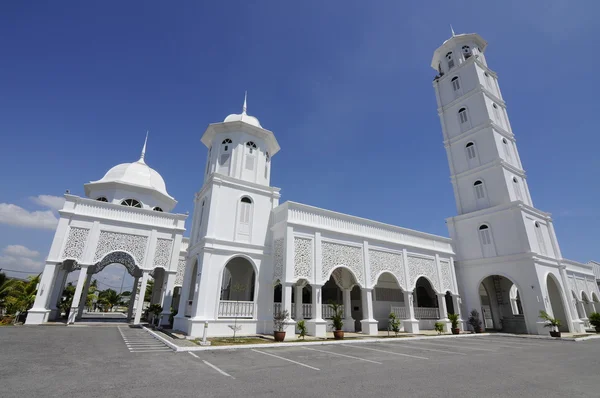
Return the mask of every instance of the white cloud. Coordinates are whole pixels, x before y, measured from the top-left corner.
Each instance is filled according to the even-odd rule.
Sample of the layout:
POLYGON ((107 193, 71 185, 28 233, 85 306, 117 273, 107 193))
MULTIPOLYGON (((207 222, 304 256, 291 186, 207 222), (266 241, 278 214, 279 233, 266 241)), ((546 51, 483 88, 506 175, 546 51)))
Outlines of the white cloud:
POLYGON ((43 229, 55 229, 58 223, 58 219, 52 210, 40 211, 33 211, 31 212, 17 205, 5 203, 0 203, 0 223, 16 226, 43 229))
POLYGON ((20 245, 8 245, 3 249, 3 253, 8 256, 17 257, 22 257, 33 258, 38 257, 40 253, 37 251, 28 249, 27 247, 20 245))
POLYGON ((5 269, 1 272, 4 272, 8 275, 21 277, 22 278, 27 275, 23 273, 12 273, 6 269, 12 270, 34 274, 42 271, 44 263, 41 261, 26 257, 23 257, 8 255, 5 256, 0 256, 0 268, 5 269))
POLYGON ((39 195, 36 197, 29 197, 33 202, 43 207, 47 207, 54 210, 60 210, 63 206, 66 198, 57 196, 47 195, 39 195))

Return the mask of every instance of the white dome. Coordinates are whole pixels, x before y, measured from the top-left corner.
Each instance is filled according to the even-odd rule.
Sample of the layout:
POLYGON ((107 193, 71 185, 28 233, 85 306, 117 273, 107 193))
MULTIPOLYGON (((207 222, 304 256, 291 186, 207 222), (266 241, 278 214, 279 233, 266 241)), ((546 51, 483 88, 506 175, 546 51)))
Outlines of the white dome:
POLYGON ((224 121, 225 122, 234 122, 241 121, 247 123, 256 127, 262 128, 257 118, 252 116, 247 115, 245 111, 241 114, 231 114, 226 117, 224 121))
POLYGON ((141 159, 135 162, 120 164, 110 169, 101 180, 95 181, 95 183, 118 182, 132 185, 157 191, 167 196, 169 196, 166 189, 166 184, 160 174, 150 167, 141 159))

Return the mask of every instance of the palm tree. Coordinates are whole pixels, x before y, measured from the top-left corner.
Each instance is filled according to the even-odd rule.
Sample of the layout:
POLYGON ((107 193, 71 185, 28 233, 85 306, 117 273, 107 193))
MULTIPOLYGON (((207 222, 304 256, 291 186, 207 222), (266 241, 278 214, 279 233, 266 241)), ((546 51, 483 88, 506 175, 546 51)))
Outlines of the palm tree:
POLYGON ((5 308, 6 304, 6 298, 10 291, 14 285, 14 284, 19 281, 14 279, 9 279, 4 273, 0 273, 0 309, 5 308))
POLYGON ((18 315, 27 311, 33 306, 36 297, 37 289, 40 279, 40 275, 29 277, 29 281, 16 281, 12 283, 6 298, 7 308, 9 313, 18 315))
POLYGON ((121 300, 121 295, 117 294, 116 290, 110 289, 102 291, 98 294, 98 303, 104 307, 105 311, 110 310, 115 306, 119 304, 121 300))

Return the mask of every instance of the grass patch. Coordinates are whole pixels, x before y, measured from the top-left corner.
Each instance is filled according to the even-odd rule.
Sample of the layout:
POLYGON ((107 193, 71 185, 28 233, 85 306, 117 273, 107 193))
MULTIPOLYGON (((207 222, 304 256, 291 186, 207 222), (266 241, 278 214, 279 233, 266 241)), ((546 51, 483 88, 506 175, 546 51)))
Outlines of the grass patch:
POLYGON ((572 336, 570 336, 574 338, 587 337, 594 335, 595 334, 576 334, 572 336))
MULTIPOLYGON (((232 338, 210 338, 206 340, 210 341, 212 346, 226 346, 234 345, 257 344, 265 344, 273 341, 258 337, 239 337, 234 339, 232 338)), ((201 343, 201 339, 197 339, 193 341, 197 344, 201 343)))
POLYGON ((415 336, 410 334, 406 334, 404 335, 400 334, 396 336, 392 335, 386 336, 376 336, 379 338, 404 338, 413 337, 415 336))

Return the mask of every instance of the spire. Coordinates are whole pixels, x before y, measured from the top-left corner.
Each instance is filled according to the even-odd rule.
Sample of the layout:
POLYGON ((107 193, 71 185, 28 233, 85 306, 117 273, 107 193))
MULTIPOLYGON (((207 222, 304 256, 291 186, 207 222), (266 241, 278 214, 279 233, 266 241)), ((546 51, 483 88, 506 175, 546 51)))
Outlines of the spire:
POLYGON ((144 163, 145 163, 144 160, 146 150, 148 134, 148 130, 146 133, 146 136, 142 150, 140 160, 139 158, 139 162, 144 163))
POLYGON ((245 91, 245 94, 244 101, 242 114, 246 114, 247 110, 247 91, 245 91))
POLYGON ((452 25, 450 25, 452 36, 453 37, 455 37, 455 33, 453 29, 452 25))

